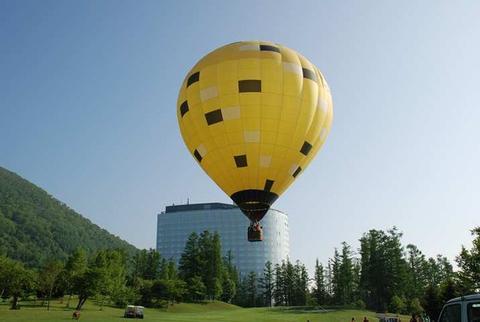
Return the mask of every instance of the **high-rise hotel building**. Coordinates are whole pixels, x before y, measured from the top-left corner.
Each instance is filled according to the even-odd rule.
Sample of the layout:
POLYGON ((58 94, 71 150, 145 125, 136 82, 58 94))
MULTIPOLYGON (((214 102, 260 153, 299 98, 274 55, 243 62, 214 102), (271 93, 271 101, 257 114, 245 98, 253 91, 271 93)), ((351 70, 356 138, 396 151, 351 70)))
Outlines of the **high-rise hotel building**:
POLYGON ((191 204, 167 206, 164 212, 158 214, 157 227, 157 249, 163 257, 174 260, 178 263, 189 235, 193 232, 200 233, 206 230, 213 232, 217 231, 221 235, 222 249, 224 255, 231 251, 234 263, 242 276, 252 271, 259 275, 263 273, 265 263, 269 261, 275 264, 287 259, 289 255, 289 239, 288 218, 286 214, 271 208, 261 222, 264 233, 264 240, 260 242, 248 242, 247 237, 247 229, 250 223, 237 206, 220 203, 202 203, 200 204, 191 204))

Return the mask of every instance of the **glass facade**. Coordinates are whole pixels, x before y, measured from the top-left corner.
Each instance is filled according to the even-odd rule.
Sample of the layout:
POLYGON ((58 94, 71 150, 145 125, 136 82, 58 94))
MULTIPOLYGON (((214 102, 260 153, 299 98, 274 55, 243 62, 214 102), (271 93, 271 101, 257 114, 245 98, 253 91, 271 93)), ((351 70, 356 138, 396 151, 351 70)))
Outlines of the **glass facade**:
POLYGON ((230 250, 233 256, 233 261, 241 275, 254 271, 261 276, 265 263, 269 261, 275 264, 287 259, 289 255, 289 240, 288 219, 286 214, 271 208, 261 222, 264 233, 264 240, 260 242, 247 242, 247 229, 250 223, 238 207, 232 205, 219 203, 205 203, 174 206, 167 206, 165 212, 158 214, 157 223, 157 249, 163 257, 174 260, 178 263, 185 246, 188 236, 193 232, 200 233, 206 230, 212 232, 216 231, 221 235, 222 249, 224 256, 230 250))

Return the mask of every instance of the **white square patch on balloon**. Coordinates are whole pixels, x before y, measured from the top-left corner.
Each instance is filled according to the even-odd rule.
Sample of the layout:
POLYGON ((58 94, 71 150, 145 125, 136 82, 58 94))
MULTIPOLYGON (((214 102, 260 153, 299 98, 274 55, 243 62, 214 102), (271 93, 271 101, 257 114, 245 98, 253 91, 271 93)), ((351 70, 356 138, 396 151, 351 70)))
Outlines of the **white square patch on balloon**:
POLYGON ((272 156, 262 155, 260 157, 259 164, 260 162, 260 167, 266 168, 270 167, 271 161, 272 160, 272 156))
POLYGON ((200 91, 200 97, 202 102, 214 98, 218 96, 218 91, 216 87, 214 86, 203 89, 203 90, 200 91))
POLYGON ((224 120, 228 120, 239 119, 240 117, 240 107, 238 106, 234 106, 232 107, 226 107, 221 109, 222 113, 222 116, 224 120))
POLYGON ((258 130, 256 131, 244 131, 244 139, 246 143, 256 143, 260 142, 260 131, 258 130))

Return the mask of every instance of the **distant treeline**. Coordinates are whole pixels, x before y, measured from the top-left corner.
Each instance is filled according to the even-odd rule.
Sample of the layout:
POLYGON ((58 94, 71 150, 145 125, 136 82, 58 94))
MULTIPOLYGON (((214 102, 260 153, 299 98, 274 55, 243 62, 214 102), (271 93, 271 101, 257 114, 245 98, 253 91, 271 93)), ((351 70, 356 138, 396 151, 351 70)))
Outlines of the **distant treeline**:
POLYGON ((463 247, 456 259, 458 271, 454 271, 448 259, 440 255, 427 259, 415 245, 401 245, 401 234, 395 228, 388 231, 372 230, 360 237, 360 247, 356 256, 348 244, 342 243, 340 250, 335 249, 332 258, 324 266, 317 261, 313 277, 309 276, 304 264, 298 261, 293 263, 288 260, 276 265, 266 262, 263 274, 259 277, 253 272, 241 277, 232 263, 232 257, 229 252, 223 258, 219 234, 206 231, 199 235, 194 233, 189 236, 178 266, 173 262, 166 259, 154 250, 145 250, 129 256, 124 250, 101 250, 90 256, 83 249, 78 249, 71 254, 66 261, 48 260, 38 269, 28 269, 20 262, 4 256, 0 257, 0 297, 11 299, 12 308, 16 308, 19 300, 34 297, 43 301, 48 309, 49 299, 64 297, 68 308, 75 294, 75 308, 80 310, 87 299, 94 299, 101 305, 123 306, 127 304, 138 304, 150 307, 160 307, 182 301, 195 302, 210 300, 220 300, 248 307, 255 306, 302 306, 309 305, 366 308, 382 312, 405 313, 426 313, 435 320, 444 301, 461 294, 472 293, 480 289, 480 227, 471 230, 475 240, 471 249, 463 247))

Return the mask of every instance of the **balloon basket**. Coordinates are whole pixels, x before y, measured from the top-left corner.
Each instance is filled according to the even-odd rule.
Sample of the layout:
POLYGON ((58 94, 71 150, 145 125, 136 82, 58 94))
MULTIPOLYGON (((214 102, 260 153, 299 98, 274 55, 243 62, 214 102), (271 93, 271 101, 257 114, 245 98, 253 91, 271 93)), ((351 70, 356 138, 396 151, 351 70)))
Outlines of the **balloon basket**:
POLYGON ((249 226, 248 229, 248 241, 251 242, 258 242, 263 241, 263 231, 261 227, 260 226, 254 227, 256 226, 249 226))

